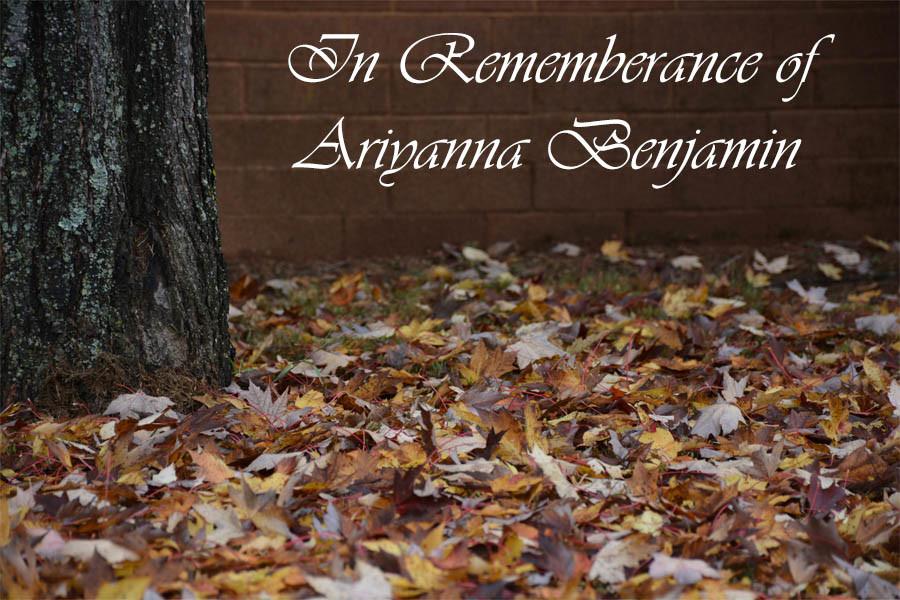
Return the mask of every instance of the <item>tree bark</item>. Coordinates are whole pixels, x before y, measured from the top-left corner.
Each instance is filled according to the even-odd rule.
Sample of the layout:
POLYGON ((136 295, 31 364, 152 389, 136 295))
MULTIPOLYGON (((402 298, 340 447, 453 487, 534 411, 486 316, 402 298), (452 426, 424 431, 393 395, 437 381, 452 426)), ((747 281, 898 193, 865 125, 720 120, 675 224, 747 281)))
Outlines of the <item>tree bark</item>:
MULTIPOLYGON (((21 399, 58 394, 49 384, 60 372, 76 383, 83 402, 100 369, 114 364, 119 384, 136 385, 162 373, 186 375, 222 385, 230 379, 232 353, 227 330, 227 278, 220 247, 214 186, 214 171, 207 117, 207 76, 203 3, 190 1, 116 2, 4 0, 0 6, 3 52, 0 68, 2 136, 0 159, 0 395, 21 399)), ((109 399, 93 397, 94 406, 109 399)))

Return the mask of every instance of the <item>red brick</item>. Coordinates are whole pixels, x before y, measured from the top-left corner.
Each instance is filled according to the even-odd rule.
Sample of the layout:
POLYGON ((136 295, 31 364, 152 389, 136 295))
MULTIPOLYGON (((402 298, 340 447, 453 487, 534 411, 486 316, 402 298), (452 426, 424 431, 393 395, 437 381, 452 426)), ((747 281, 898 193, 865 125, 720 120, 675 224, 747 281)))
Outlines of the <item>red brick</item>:
POLYGON ((539 84, 535 86, 535 112, 582 111, 662 111, 670 108, 670 85, 656 82, 626 84, 616 80, 610 80, 601 83, 569 82, 539 84))
POLYGON ((696 11, 749 10, 759 10, 776 11, 804 9, 814 11, 818 9, 818 0, 679 0, 678 8, 683 10, 696 11))
POLYGON ((679 110, 748 110, 769 108, 804 107, 812 106, 813 100, 813 82, 808 79, 797 92, 798 82, 777 83, 775 73, 777 64, 759 64, 759 71, 750 81, 743 83, 732 81, 725 83, 682 82, 673 84, 674 94, 674 109, 679 110), (781 99, 794 97, 787 104, 781 99))
POLYGON ((783 111, 773 112, 771 116, 771 126, 779 130, 779 135, 788 138, 799 138, 803 140, 799 156, 805 159, 821 157, 832 158, 896 158, 898 154, 898 114, 896 110, 888 111, 826 111, 783 111))
MULTIPOLYGON (((314 150, 336 124, 338 117, 275 117, 211 118, 214 156, 218 165, 240 167, 250 166, 261 167, 288 168, 314 150)), ((354 161, 359 153, 359 144, 365 139, 384 139, 399 140, 402 145, 414 139, 423 144, 434 139, 453 137, 480 139, 487 135, 484 118, 455 118, 439 117, 432 118, 412 117, 347 117, 344 122, 343 130, 350 157, 354 161)), ((323 150, 321 161, 331 160, 332 156, 323 150)), ((366 165, 371 166, 371 159, 366 159, 366 165)))
POLYGON ((499 241, 516 241, 527 246, 532 246, 553 241, 584 242, 596 242, 615 237, 622 238, 625 234, 625 211, 610 212, 556 212, 492 213, 488 214, 488 243, 499 241))
POLYGON ((246 170, 244 192, 246 205, 255 213, 275 216, 279 214, 289 215, 326 213, 333 214, 351 214, 381 212, 387 209, 388 189, 378 184, 377 173, 371 170, 351 170, 337 168, 328 170, 280 169, 276 170, 246 170))
POLYGON ((242 70, 240 66, 211 64, 209 68, 209 112, 213 114, 222 113, 237 113, 242 111, 243 106, 242 97, 243 91, 242 70))
POLYGON ((653 10, 670 10, 675 8, 676 4, 675 0, 535 0, 538 12, 602 12, 625 11, 629 12, 653 10))
POLYGON ((697 13, 678 12, 636 13, 633 17, 633 47, 646 52, 667 52, 674 54, 685 52, 717 52, 722 56, 738 51, 749 54, 758 51, 767 56, 772 46, 771 30, 773 14, 766 11, 727 11, 723 12, 697 13))
MULTIPOLYGON (((697 137, 701 140, 710 140, 722 138, 748 138, 767 137, 770 131, 765 114, 744 112, 740 113, 676 114, 584 114, 578 115, 581 122, 598 120, 625 119, 631 127, 631 135, 626 143, 633 151, 646 139, 676 139, 697 137), (698 129, 702 131, 698 137, 694 132, 698 129)), ((559 131, 573 129, 573 116, 567 116, 565 122, 562 117, 543 120, 533 143, 533 161, 549 163, 547 143, 559 131)), ((587 151, 575 138, 562 135, 553 142, 553 152, 557 160, 570 162, 580 161, 587 157, 587 151)), ((595 136, 608 136, 611 130, 610 126, 583 128, 578 129, 587 140, 595 136)))
POLYGON ((498 17, 493 20, 492 49, 501 52, 536 52, 541 56, 554 52, 597 52, 601 57, 607 45, 607 37, 617 34, 616 46, 617 51, 627 51, 630 47, 630 18, 623 14, 586 14, 584 15, 554 15, 498 17))
POLYGON ((785 56, 798 52, 808 52, 816 41, 825 35, 835 33, 836 37, 833 43, 824 42, 819 48, 821 55, 816 60, 839 58, 897 57, 898 47, 898 12, 896 3, 884 3, 884 10, 852 11, 803 11, 783 13, 773 17, 774 55, 785 56))
POLYGON ((526 210, 531 204, 531 173, 527 165, 514 170, 472 170, 416 171, 404 172, 395 176, 396 183, 390 190, 392 209, 405 213, 428 212, 457 212, 461 211, 478 212, 489 210, 526 210))
POLYGON ((393 115, 388 117, 354 118, 351 132, 348 126, 349 136, 357 144, 365 138, 385 138, 389 129, 393 130, 390 139, 397 139, 404 143, 412 139, 424 144, 437 139, 456 138, 463 139, 468 138, 479 139, 487 136, 487 121, 485 117, 472 115, 460 116, 433 116, 429 115, 401 116, 393 115))
POLYGON ((248 7, 253 10, 278 11, 317 11, 340 12, 386 12, 392 10, 392 4, 390 0, 245 0, 248 7))
POLYGON ((898 213, 896 208, 875 211, 846 208, 820 208, 812 210, 805 207, 778 210, 692 211, 636 211, 628 216, 628 241, 632 243, 660 243, 678 241, 695 241, 729 243, 749 243, 767 240, 794 239, 858 239, 865 235, 881 236, 892 239, 896 237, 898 213))
POLYGON ((298 169, 239 169, 225 168, 217 170, 217 191, 220 213, 234 216, 243 215, 277 218, 281 215, 366 213, 383 212, 388 209, 388 190, 377 182, 377 173, 371 170, 350 170, 335 167, 335 169, 314 171, 298 169))
POLYGON ((431 214, 409 215, 351 215, 347 217, 346 228, 346 251, 348 256, 359 256, 411 254, 440 248, 442 242, 460 243, 469 242, 483 242, 485 238, 485 218, 478 214, 457 214, 439 215, 431 214))
POLYGON ((825 164, 802 159, 802 149, 795 167, 788 169, 779 168, 773 169, 701 170, 686 172, 670 186, 677 197, 679 207, 705 209, 746 209, 796 207, 806 207, 811 213, 817 205, 849 205, 852 192, 851 172, 848 166, 840 164, 825 164))
MULTIPOLYGON (((690 237, 731 242, 791 237, 853 238, 865 233, 896 238, 898 195, 898 8, 891 3, 742 0, 498 0, 406 0, 241 0, 233 2, 213 0, 207 4, 213 138, 218 171, 217 192, 227 254, 252 252, 289 260, 418 252, 451 242, 515 239, 521 242, 600 239, 628 234, 631 239, 657 242, 690 237), (604 52, 607 36, 616 33, 618 52, 765 51, 767 59, 753 82, 741 85, 563 84, 465 85, 449 76, 420 87, 402 80, 396 63, 407 45, 429 33, 462 31, 475 36, 477 47, 466 59, 473 62, 489 52, 604 52), (645 139, 688 138, 702 128, 701 138, 765 138, 776 127, 781 138, 803 138, 795 169, 687 171, 662 191, 650 187, 669 178, 670 171, 608 171, 592 164, 568 173, 548 164, 546 142, 557 131, 570 128, 575 117, 585 120, 624 118, 632 125, 632 149, 645 139), (312 151, 341 115, 346 115, 345 133, 352 157, 363 139, 389 137, 404 144, 413 138, 423 144, 442 138, 499 138, 506 143, 530 137, 523 168, 513 171, 404 171, 390 190, 378 185, 376 172, 334 168, 326 171, 292 170, 290 165, 312 151), (382 53, 375 81, 363 85, 336 81, 312 86, 292 79, 285 63, 293 46, 315 42, 323 32, 360 32, 361 51, 382 53), (814 40, 831 31, 838 35, 835 45, 823 46, 800 96, 787 104, 780 101, 794 86, 775 82, 773 70, 783 55, 807 51, 814 40)), ((564 159, 583 157, 582 148, 557 148, 564 159)))
POLYGON ((216 168, 216 192, 219 216, 239 216, 252 212, 252 206, 244 198, 244 170, 221 168, 216 168))
POLYGON ((551 165, 538 165, 535 170, 534 205, 538 210, 557 211, 569 210, 595 212, 633 208, 661 208, 675 206, 677 199, 672 186, 656 191, 650 186, 654 183, 662 183, 668 178, 662 173, 656 173, 646 170, 608 170, 596 165, 587 165, 578 170, 566 171, 551 165))
MULTIPOLYGON (((398 114, 484 113, 529 113, 531 108, 532 83, 467 83, 448 71, 427 84, 415 84, 408 81, 398 71, 393 74, 391 85, 391 109, 398 114)), ((435 69, 426 68, 424 72, 416 71, 412 73, 417 79, 432 77, 437 73, 435 69)), ((463 72, 473 73, 474 69, 463 72)))
POLYGON ((365 213, 382 212, 388 207, 388 189, 378 184, 378 174, 370 170, 349 170, 336 167, 326 171, 312 171, 301 169, 221 169, 215 174, 220 213, 231 215, 274 216, 281 215, 365 213))
POLYGON ((514 12, 531 12, 534 8, 534 0, 395 0, 395 9, 400 12, 514 12))
POLYGON ((308 83, 296 79, 286 66, 247 66, 246 72, 248 96, 247 101, 248 113, 275 114, 279 113, 300 114, 325 113, 345 115, 350 114, 385 114, 388 110, 388 94, 390 74, 387 68, 375 68, 372 81, 363 82, 361 74, 358 80, 351 83, 337 78, 318 83, 308 83))
POLYGON ((207 12, 214 11, 228 10, 230 11, 246 9, 246 0, 206 0, 204 5, 207 12))
MULTIPOLYGON (((571 129, 576 115, 581 121, 599 120, 615 118, 627 118, 623 113, 595 113, 561 113, 536 115, 529 117, 491 116, 488 120, 488 132, 490 136, 509 142, 525 139, 532 139, 526 158, 529 162, 540 164, 549 164, 547 145, 552 136, 565 129, 571 129)), ((575 159, 583 156, 583 151, 572 144, 557 142, 554 147, 555 156, 575 159)))
POLYGON ((832 107, 858 107, 862 106, 897 107, 900 102, 898 94, 898 75, 900 68, 895 60, 886 62, 846 63, 823 63, 816 68, 812 83, 814 90, 815 104, 819 106, 832 107))
POLYGON ((342 216, 312 216, 290 217, 280 215, 275 217, 225 216, 220 219, 223 247, 223 253, 226 258, 252 257, 262 257, 294 262, 298 262, 316 259, 334 258, 342 255, 342 216))
POLYGON ((214 155, 217 165, 238 167, 251 166, 262 166, 287 168, 305 156, 317 146, 335 123, 336 119, 330 118, 224 118, 212 117, 210 120, 214 155))
POLYGON ((708 140, 722 138, 766 138, 770 131, 765 114, 760 112, 737 112, 731 113, 724 112, 720 113, 668 114, 640 114, 627 118, 632 128, 631 143, 650 138, 669 139, 694 137, 697 129, 701 129, 700 140, 708 140))
POLYGON ((848 167, 852 174, 852 192, 851 201, 853 206, 868 207, 875 206, 886 207, 897 207, 900 202, 900 165, 895 161, 883 163, 857 163, 848 167))

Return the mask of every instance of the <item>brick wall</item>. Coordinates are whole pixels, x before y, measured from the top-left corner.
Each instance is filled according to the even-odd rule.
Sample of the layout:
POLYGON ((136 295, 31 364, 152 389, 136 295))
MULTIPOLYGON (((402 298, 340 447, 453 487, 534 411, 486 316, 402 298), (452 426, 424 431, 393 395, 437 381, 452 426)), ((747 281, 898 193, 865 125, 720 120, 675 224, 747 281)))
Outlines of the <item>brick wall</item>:
POLYGON ((442 242, 517 240, 526 244, 549 240, 600 240, 616 236, 635 242, 690 240, 735 242, 779 238, 853 238, 866 234, 898 238, 898 4, 893 2, 625 0, 591 1, 510 0, 408 1, 212 1, 207 2, 207 38, 211 81, 210 108, 225 252, 230 256, 253 254, 296 260, 417 252, 442 242), (613 32, 622 51, 764 51, 760 75, 746 85, 517 84, 470 86, 448 78, 418 87, 403 80, 396 65, 404 47, 426 34, 460 30, 476 37, 476 51, 602 51, 613 32), (797 167, 789 171, 692 171, 662 190, 649 189, 661 173, 591 168, 565 172, 546 163, 546 139, 574 119, 622 117, 631 123, 635 137, 688 137, 699 127, 706 135, 763 138, 775 127, 787 138, 803 138, 797 167), (393 188, 380 187, 373 172, 291 170, 290 165, 313 149, 341 114, 346 116, 348 142, 384 136, 390 126, 400 138, 475 137, 532 138, 527 166, 513 171, 424 171, 400 173, 393 188), (314 43, 322 33, 359 32, 361 49, 382 54, 375 80, 364 85, 339 82, 311 85, 293 79, 286 66, 289 51, 299 43, 314 43), (816 60, 812 76, 796 99, 785 106, 779 99, 789 91, 776 83, 772 73, 779 57, 807 49, 826 32, 838 35, 816 60))

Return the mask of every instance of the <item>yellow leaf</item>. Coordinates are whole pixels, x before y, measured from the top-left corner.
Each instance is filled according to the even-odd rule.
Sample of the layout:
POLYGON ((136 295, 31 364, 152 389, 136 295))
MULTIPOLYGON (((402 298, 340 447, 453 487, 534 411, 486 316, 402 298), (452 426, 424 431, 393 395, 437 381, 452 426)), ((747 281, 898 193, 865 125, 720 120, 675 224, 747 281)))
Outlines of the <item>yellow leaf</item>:
POLYGON ((237 594, 253 594, 261 592, 265 592, 270 595, 279 593, 286 585, 300 585, 306 581, 298 567, 291 566, 281 568, 273 572, 266 568, 242 571, 226 571, 215 576, 212 581, 237 594))
POLYGON ((829 401, 829 410, 830 414, 829 419, 821 423, 823 429, 832 441, 836 443, 841 439, 844 433, 848 433, 850 428, 848 421, 849 415, 849 410, 846 404, 840 397, 833 395, 829 401))
POLYGON ((867 235, 864 239, 870 244, 884 251, 888 252, 892 251, 890 245, 884 241, 871 237, 867 235))
POLYGON ((453 277, 453 271, 447 267, 443 265, 435 265, 429 270, 428 275, 429 279, 444 281, 452 281, 453 277))
POLYGON ((837 281, 841 280, 842 276, 842 270, 838 267, 830 263, 821 262, 817 264, 820 271, 828 277, 833 280, 837 281))
POLYGON ((653 450, 670 460, 675 458, 678 454, 682 447, 681 443, 677 442, 669 431, 663 427, 657 426, 654 432, 645 431, 639 438, 640 443, 650 443, 653 450))
POLYGON ((504 493, 513 494, 523 493, 535 485, 543 481, 542 477, 528 475, 523 473, 513 473, 491 480, 491 489, 494 494, 500 494, 504 493))
POLYGON ((259 494, 272 490, 279 491, 283 488, 289 477, 288 474, 277 471, 266 478, 262 478, 254 476, 247 476, 244 480, 254 493, 259 494))
POLYGON ((295 401, 295 407, 298 409, 307 408, 307 407, 316 409, 324 407, 325 403, 323 394, 316 390, 309 390, 300 398, 295 401))
POLYGON ((8 507, 8 501, 6 497, 0 497, 0 547, 6 546, 10 540, 11 522, 8 507))
POLYGON ((114 582, 108 582, 103 584, 98 591, 96 596, 97 600, 141 600, 151 580, 151 577, 130 577, 114 582))
POLYGON ((748 266, 745 271, 745 279, 749 285, 755 288, 762 288, 770 285, 770 278, 768 274, 762 272, 758 273, 754 272, 753 269, 748 266))
POLYGON ((611 262, 629 261, 628 251, 623 246, 623 242, 619 240, 609 240, 602 243, 601 250, 602 254, 611 262))
POLYGON ((876 391, 883 392, 887 389, 888 376, 882 368, 882 367, 869 358, 867 356, 863 361, 863 368, 867 377, 876 391))
POLYGON ((542 302, 546 300, 548 296, 548 291, 542 286, 534 284, 529 285, 527 292, 529 300, 533 302, 542 302))
POLYGON ((441 589, 444 586, 445 574, 426 558, 418 553, 410 553, 403 558, 404 565, 412 580, 415 586, 425 592, 441 589))
POLYGON ((420 545, 425 552, 429 555, 440 547, 443 542, 445 525, 444 523, 440 523, 437 527, 433 528, 424 539, 420 545))
POLYGON ((660 531, 664 523, 664 518, 659 514, 651 510, 647 509, 637 517, 630 516, 623 521, 624 525, 629 526, 636 531, 650 535, 654 535, 660 531))
POLYGON ((381 450, 381 458, 378 464, 379 468, 393 468, 410 469, 422 465, 427 461, 427 457, 423 448, 418 444, 411 442, 400 445, 398 448, 391 450, 381 450))
POLYGON ((542 423, 540 417, 540 409, 537 403, 532 401, 527 403, 524 408, 525 422, 525 438, 529 447, 540 447, 544 452, 548 450, 547 442, 541 435, 542 423))
POLYGON ((670 318, 684 318, 689 317, 693 310, 699 307, 706 302, 707 292, 705 286, 697 289, 687 288, 668 289, 665 293, 661 305, 663 310, 670 318))
POLYGON ((814 462, 812 458, 808 453, 804 452, 796 457, 788 457, 781 460, 778 469, 788 471, 797 468, 801 468, 814 462))
POLYGON ((146 483, 145 479, 140 471, 132 471, 122 475, 117 479, 117 483, 125 485, 130 485, 135 486, 142 485, 146 483))
POLYGON ((384 552, 395 557, 399 557, 405 554, 408 550, 408 545, 404 543, 388 539, 366 540, 362 544, 366 549, 375 552, 384 552))
POLYGON ((408 340, 432 346, 441 346, 446 343, 442 337, 432 331, 443 322, 439 319, 427 319, 424 321, 413 320, 410 324, 400 327, 397 331, 400 336, 408 340))

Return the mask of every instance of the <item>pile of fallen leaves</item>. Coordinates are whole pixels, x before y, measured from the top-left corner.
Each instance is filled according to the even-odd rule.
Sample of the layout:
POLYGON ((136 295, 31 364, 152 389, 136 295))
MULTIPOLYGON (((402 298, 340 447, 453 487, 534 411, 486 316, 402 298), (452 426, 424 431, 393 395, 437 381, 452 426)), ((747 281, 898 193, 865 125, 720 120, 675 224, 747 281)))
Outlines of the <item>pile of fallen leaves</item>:
POLYGON ((186 407, 162 396, 111 392, 106 413, 58 421, 18 404, 0 414, 0 586, 7 596, 134 598, 286 595, 335 599, 406 597, 666 597, 696 593, 715 598, 839 594, 873 598, 897 597, 900 559, 900 411, 897 247, 869 240, 788 249, 677 255, 608 242, 596 253, 562 243, 546 254, 517 254, 510 246, 450 248, 431 260, 345 265, 267 281, 244 277, 233 284, 231 321, 237 354, 235 383, 186 407))

